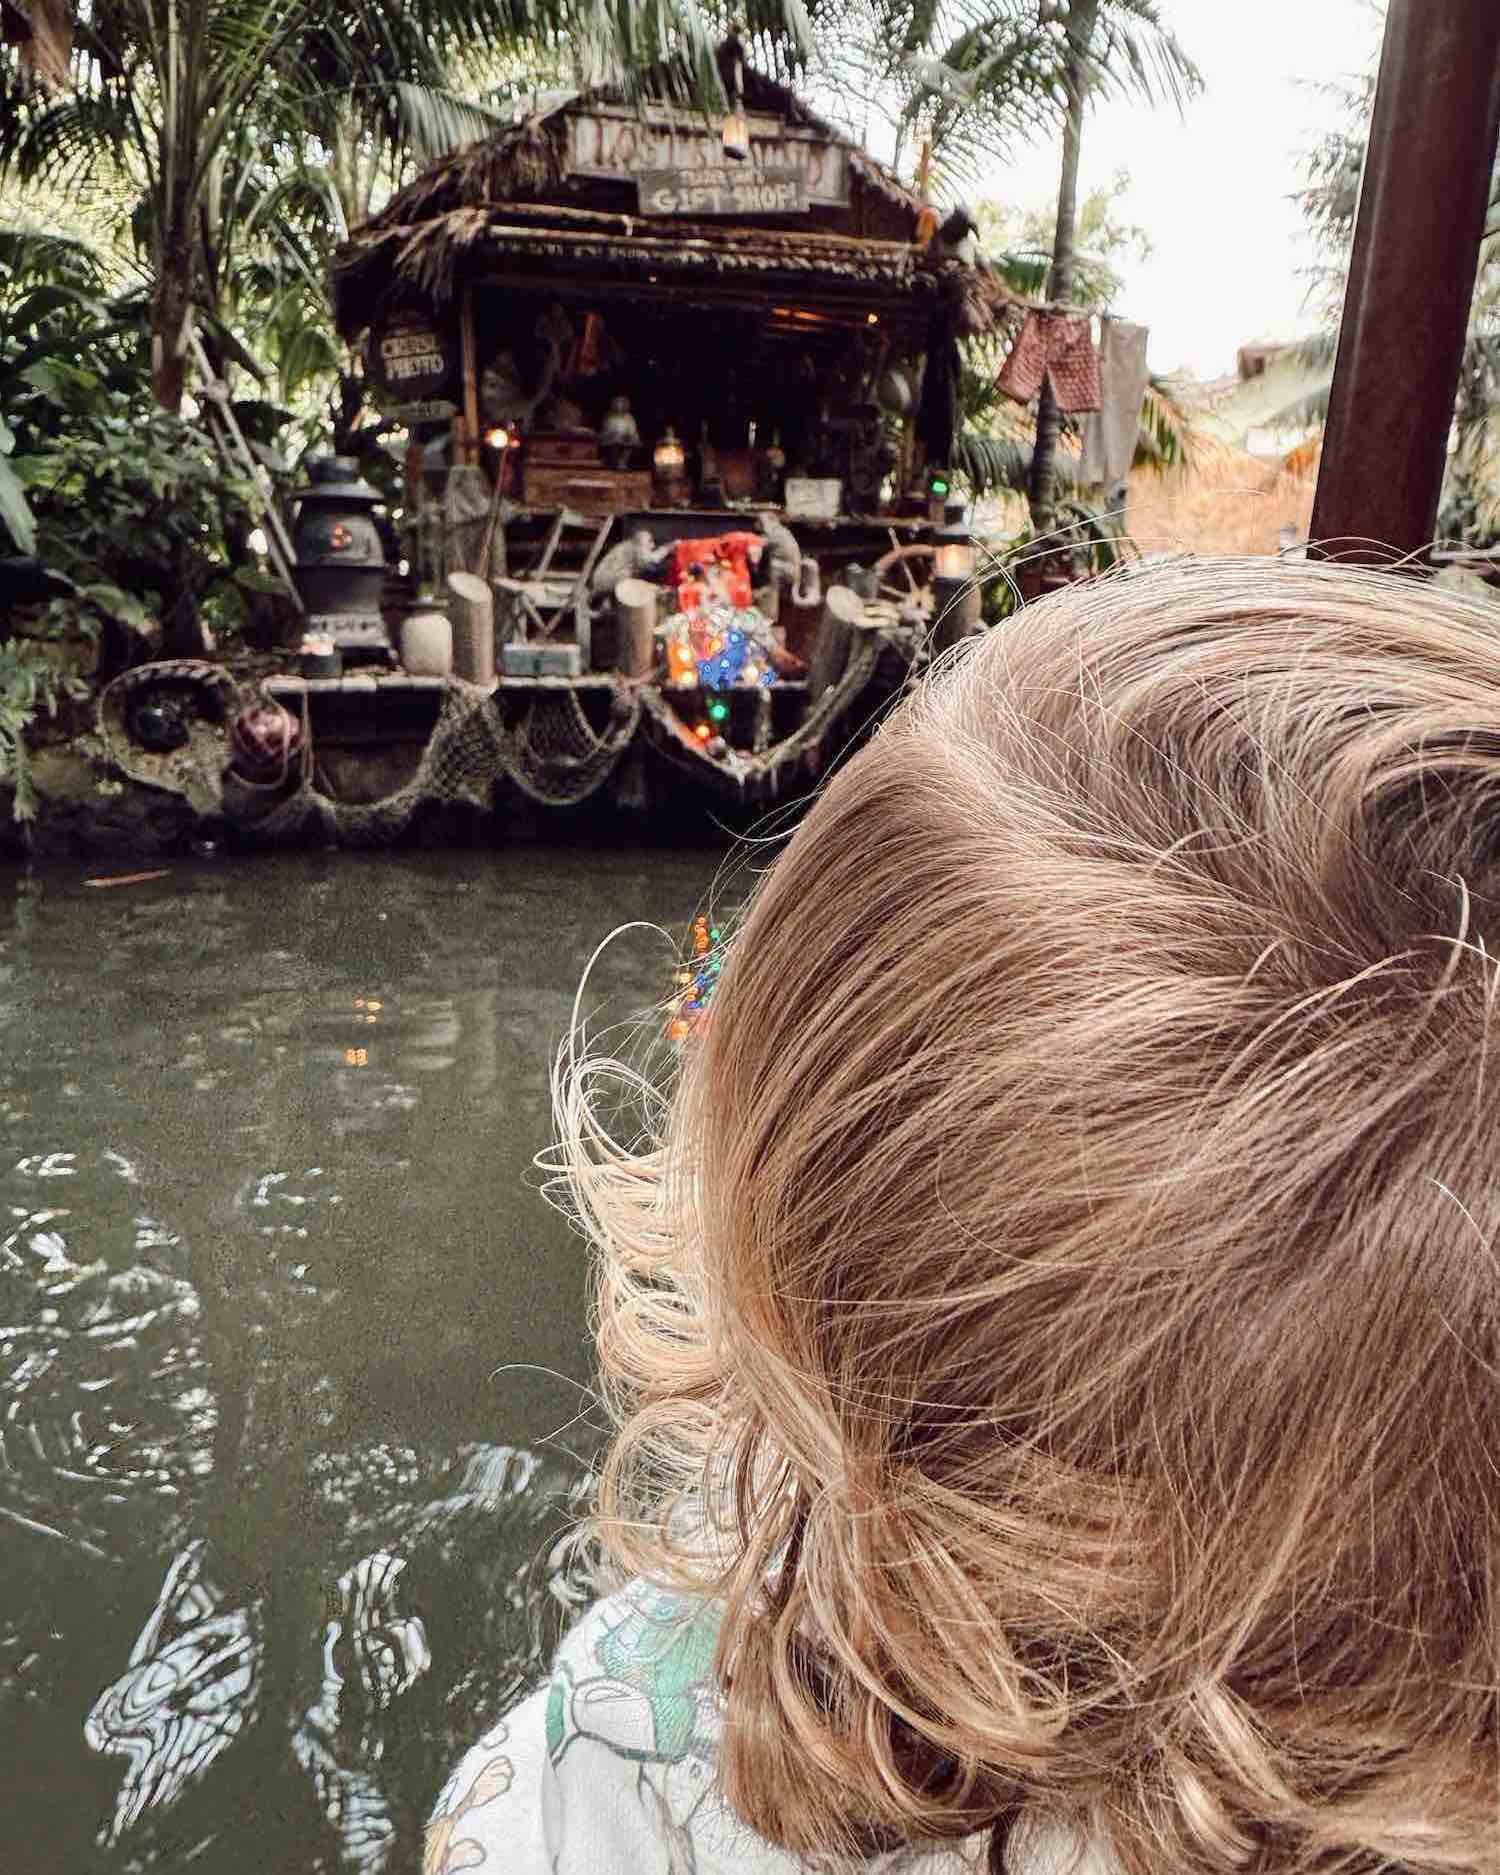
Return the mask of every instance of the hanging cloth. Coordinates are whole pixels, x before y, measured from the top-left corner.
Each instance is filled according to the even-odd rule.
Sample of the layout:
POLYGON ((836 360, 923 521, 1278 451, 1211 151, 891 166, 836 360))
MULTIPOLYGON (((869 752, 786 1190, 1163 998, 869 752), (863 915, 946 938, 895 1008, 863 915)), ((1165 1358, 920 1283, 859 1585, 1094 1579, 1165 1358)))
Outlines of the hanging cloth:
POLYGON ((1112 486, 1127 476, 1133 463, 1139 435, 1141 405, 1150 381, 1147 360, 1148 328, 1108 317, 1102 321, 1100 353, 1101 407, 1087 416, 1083 425, 1080 476, 1082 483, 1112 486))
POLYGON ((1060 410, 1069 415, 1099 410, 1101 403, 1100 371, 1087 316, 1035 309, 1029 312, 996 381, 1000 390, 1020 403, 1031 403, 1046 381, 1060 410))
POLYGON ((18 45, 22 71, 45 90, 55 92, 67 87, 73 38, 74 10, 70 0, 0 0, 0 42, 18 45))
POLYGON ((573 346, 562 375, 565 380, 575 380, 598 375, 618 361, 618 350, 608 336, 601 315, 596 312, 587 312, 584 317, 582 331, 573 346))
POLYGON ((915 431, 929 464, 946 467, 950 463, 958 424, 958 398, 961 363, 954 319, 948 311, 934 315, 930 329, 915 431))

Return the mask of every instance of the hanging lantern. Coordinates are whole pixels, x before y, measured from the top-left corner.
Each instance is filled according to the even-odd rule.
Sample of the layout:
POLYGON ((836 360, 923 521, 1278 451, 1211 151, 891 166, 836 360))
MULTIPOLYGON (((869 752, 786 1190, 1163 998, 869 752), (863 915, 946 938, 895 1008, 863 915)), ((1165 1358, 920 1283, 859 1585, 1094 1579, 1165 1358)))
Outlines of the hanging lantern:
POLYGON ((934 573, 937 577, 958 580, 967 580, 973 577, 976 562, 973 540, 964 518, 964 506, 960 501, 946 504, 944 524, 936 536, 934 573))

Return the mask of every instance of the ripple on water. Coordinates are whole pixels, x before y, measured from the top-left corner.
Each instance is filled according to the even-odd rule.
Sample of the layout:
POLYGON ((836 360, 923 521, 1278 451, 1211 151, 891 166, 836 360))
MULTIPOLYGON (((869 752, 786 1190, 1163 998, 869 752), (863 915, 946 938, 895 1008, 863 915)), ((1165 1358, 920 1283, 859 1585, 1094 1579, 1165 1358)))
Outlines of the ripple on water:
MULTIPOLYGON (((420 1826, 457 1753, 531 1674, 587 1589, 569 1530, 588 1496, 586 1430, 570 1425, 575 1461, 546 1436, 573 1419, 577 1399, 553 1378, 588 1372, 582 1246, 537 1196, 533 1156, 549 1142, 548 1067, 588 955, 610 926, 638 917, 682 930, 716 863, 712 855, 523 852, 187 867, 134 893, 95 894, 37 875, 0 919, 0 1495, 0 1798, 12 1839, 37 1843, 37 1864, 103 1875, 212 1866, 216 1875, 375 1875, 415 1865, 420 1826)), ((664 945, 649 936, 608 953, 589 989, 613 1013, 650 1007, 664 989, 664 945)))

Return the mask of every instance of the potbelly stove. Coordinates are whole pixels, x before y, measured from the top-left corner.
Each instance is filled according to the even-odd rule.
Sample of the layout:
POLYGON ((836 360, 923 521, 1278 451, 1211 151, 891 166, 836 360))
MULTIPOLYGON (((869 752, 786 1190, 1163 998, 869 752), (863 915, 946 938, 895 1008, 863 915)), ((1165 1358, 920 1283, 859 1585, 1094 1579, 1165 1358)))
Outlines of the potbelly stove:
POLYGON ((386 574, 386 558, 374 511, 384 498, 359 476, 357 461, 342 457, 313 457, 307 463, 308 483, 291 496, 299 505, 293 530, 296 583, 306 611, 306 630, 331 640, 346 658, 395 663, 396 656, 382 616, 381 601, 386 574))

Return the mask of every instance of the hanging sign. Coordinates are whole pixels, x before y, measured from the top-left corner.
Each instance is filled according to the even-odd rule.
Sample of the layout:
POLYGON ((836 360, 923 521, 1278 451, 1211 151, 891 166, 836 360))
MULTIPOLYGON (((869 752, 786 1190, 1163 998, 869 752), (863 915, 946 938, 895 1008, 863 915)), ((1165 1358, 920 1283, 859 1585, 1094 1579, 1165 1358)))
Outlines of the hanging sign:
POLYGON ((408 427, 421 424, 447 421, 458 414, 458 406, 450 400, 430 398, 410 401, 381 401, 382 412, 393 421, 408 427))
POLYGON ((697 217, 754 217, 804 214, 809 205, 805 179, 791 168, 759 168, 743 164, 722 164, 713 167, 648 170, 639 176, 639 204, 642 214, 697 217))
MULTIPOLYGON (((603 106, 568 114, 565 167, 572 176, 637 181, 667 172, 710 171, 716 175, 725 169, 722 125, 700 116, 669 117, 657 111, 645 116, 626 109, 603 106)), ((821 134, 765 114, 748 115, 749 161, 738 166, 747 173, 792 171, 805 189, 807 207, 847 206, 851 195, 847 147, 821 134)), ((804 211, 788 209, 768 212, 795 213, 804 211)))
POLYGON ((446 388, 453 372, 452 346, 446 335, 429 322, 418 318, 402 318, 377 329, 372 336, 367 361, 371 376, 384 387, 409 402, 425 401, 446 388))

